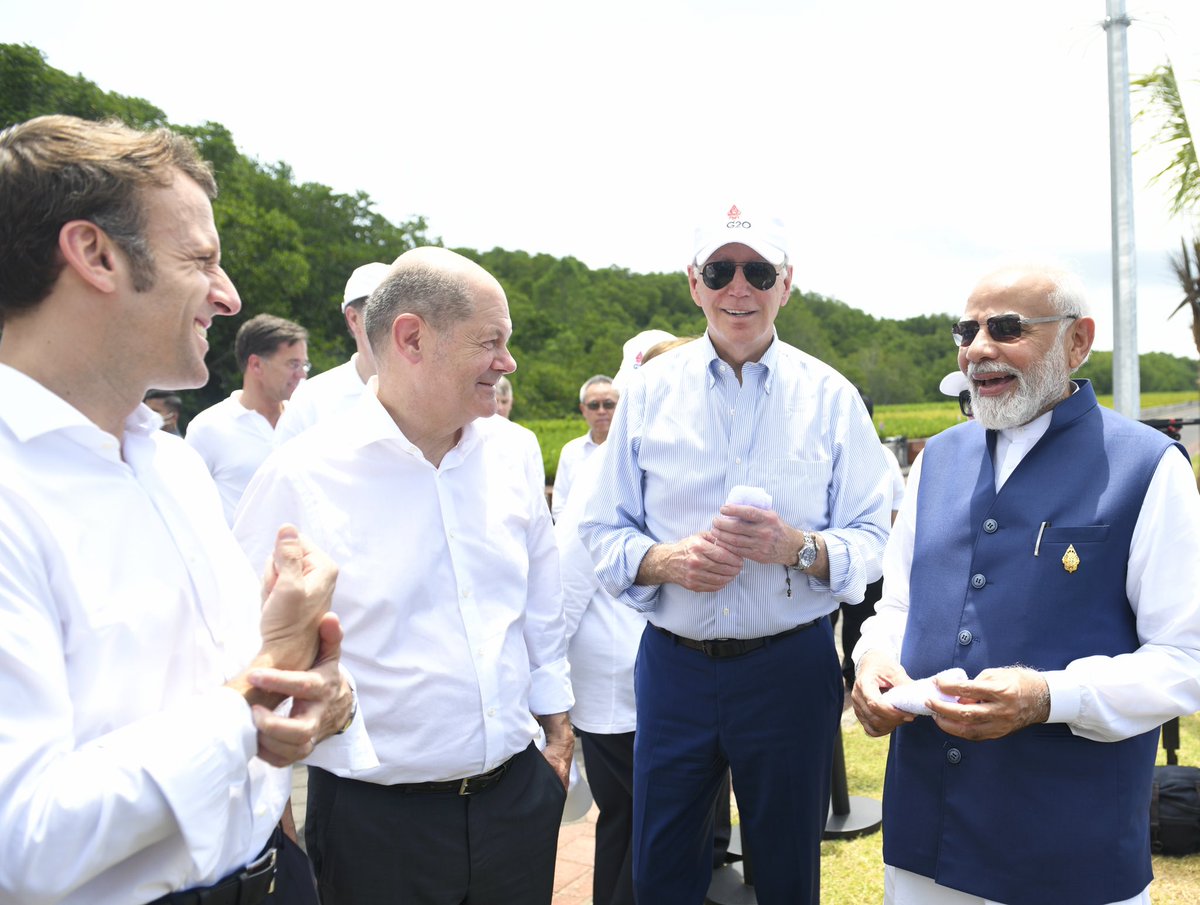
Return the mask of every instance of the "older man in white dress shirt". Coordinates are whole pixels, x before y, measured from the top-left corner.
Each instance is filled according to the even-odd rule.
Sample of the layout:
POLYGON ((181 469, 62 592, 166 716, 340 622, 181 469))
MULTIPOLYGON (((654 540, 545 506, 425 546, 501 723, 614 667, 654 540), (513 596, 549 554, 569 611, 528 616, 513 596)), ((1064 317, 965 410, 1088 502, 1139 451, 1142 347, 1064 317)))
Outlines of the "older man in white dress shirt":
POLYGON ((356 678, 360 704, 381 762, 377 769, 358 771, 345 764, 310 772, 306 836, 326 905, 446 902, 547 903, 551 901, 556 842, 574 739, 566 715, 573 701, 568 680, 558 561, 540 470, 513 433, 480 425, 496 412, 496 381, 516 366, 506 347, 512 330, 504 291, 485 270, 449 250, 425 246, 402 255, 366 307, 366 325, 378 368, 377 393, 367 392, 352 410, 322 422, 278 449, 253 479, 234 529, 254 559, 262 554, 261 527, 285 515, 330 548, 341 569, 333 606, 348 631, 344 655, 356 678), (540 722, 549 742, 541 754, 533 743, 540 722))
POLYGON ((217 190, 210 171, 184 139, 164 129, 144 134, 122 126, 51 115, 0 132, 0 497, 0 829, 0 902, 118 905, 152 902, 316 902, 310 872, 274 877, 280 842, 276 829, 291 787, 288 766, 346 723, 351 697, 338 672, 339 628, 327 611, 336 570, 290 529, 268 528, 259 564, 270 562, 262 589, 224 522, 219 499, 199 457, 178 438, 158 430, 159 417, 140 403, 148 388, 191 388, 207 380, 205 335, 214 318, 238 313, 241 300, 223 269, 210 200, 217 190), (289 714, 271 711, 289 695, 295 702, 289 714))

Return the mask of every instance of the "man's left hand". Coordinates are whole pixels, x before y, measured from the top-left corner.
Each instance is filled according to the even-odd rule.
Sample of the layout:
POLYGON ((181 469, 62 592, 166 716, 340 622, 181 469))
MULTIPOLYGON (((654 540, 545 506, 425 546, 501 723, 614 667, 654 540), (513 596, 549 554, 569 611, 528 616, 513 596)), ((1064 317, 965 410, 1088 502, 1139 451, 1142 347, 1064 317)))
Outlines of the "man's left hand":
POLYGON ((292 698, 291 713, 285 717, 257 704, 253 709, 255 724, 258 730, 258 756, 274 767, 287 766, 308 756, 317 743, 345 728, 351 712, 353 694, 339 667, 340 649, 343 633, 336 615, 327 613, 318 625, 319 645, 317 660, 312 669, 302 672, 271 669, 255 669, 249 675, 250 684, 261 690, 292 698))
POLYGON ((1031 725, 1045 722, 1049 716, 1050 696, 1045 678, 1037 671, 1023 667, 987 668, 973 680, 958 682, 938 679, 936 684, 943 693, 960 698, 957 703, 930 700, 928 704, 938 727, 949 734, 971 740, 983 740, 1003 737, 1031 725))
POLYGON ((801 535, 781 520, 777 512, 744 505, 724 505, 713 521, 713 534, 718 545, 741 557, 761 563, 794 564, 803 541, 801 535), (802 539, 797 541, 798 534, 802 539))
POLYGON ((547 744, 542 754, 558 776, 566 791, 569 787, 570 767, 573 755, 575 737, 566 713, 536 716, 545 733, 547 744))

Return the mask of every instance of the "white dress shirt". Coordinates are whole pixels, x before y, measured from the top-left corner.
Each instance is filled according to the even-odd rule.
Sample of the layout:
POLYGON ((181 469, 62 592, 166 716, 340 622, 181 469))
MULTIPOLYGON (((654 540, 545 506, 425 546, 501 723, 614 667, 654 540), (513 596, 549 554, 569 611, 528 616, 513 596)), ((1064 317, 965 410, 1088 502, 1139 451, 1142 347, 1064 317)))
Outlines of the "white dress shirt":
POLYGON ((228 525, 232 525, 237 505, 252 476, 275 446, 275 430, 263 415, 242 405, 240 401, 242 390, 236 390, 229 397, 201 412, 188 424, 185 441, 199 453, 217 486, 228 525))
MULTIPOLYGON (((1132 536, 1125 590, 1136 619, 1140 649, 1114 657, 1093 656, 1074 661, 1064 669, 1043 672, 1051 693, 1050 722, 1066 723, 1075 735, 1096 741, 1115 741, 1148 731, 1175 715, 1200 710, 1200 498, 1187 459, 1170 450, 1161 459, 1152 478, 1132 536)), ((923 455, 918 457, 909 474, 907 493, 884 554, 884 595, 876 606, 876 615, 865 622, 853 655, 856 663, 867 650, 879 649, 898 661, 907 617, 909 585, 923 455)), ((1048 412, 1029 424, 1000 434, 997 439, 995 471, 997 491, 1048 429, 1053 412, 1048 412)))
POLYGON ((892 497, 891 508, 893 512, 898 511, 905 496, 906 488, 904 475, 896 455, 890 447, 885 445, 882 449, 888 464, 892 487, 892 497))
POLYGON ((0 902, 96 905, 145 903, 173 890, 212 883, 256 857, 279 819, 290 791, 290 771, 271 768, 257 758, 252 712, 240 695, 221 685, 244 668, 259 648, 260 584, 224 522, 214 488, 198 457, 179 439, 158 430, 159 418, 142 405, 126 421, 123 442, 102 430, 62 399, 18 371, 0 365, 0 617, 0 888, 0 902))
POLYGON ((635 660, 646 620, 643 615, 617 601, 601 586, 595 575, 593 563, 579 536, 579 526, 586 504, 598 478, 604 447, 600 445, 597 454, 582 462, 576 474, 573 494, 555 525, 562 566, 563 604, 575 705, 571 712, 571 723, 583 730, 599 734, 618 734, 636 730, 636 714, 633 673, 635 660))
POLYGON ((741 384, 706 336, 642 366, 630 376, 610 429, 600 479, 586 509, 580 532, 596 563, 597 576, 613 596, 649 615, 651 623, 692 639, 753 638, 776 634, 832 612, 841 600, 861 601, 868 583, 880 577, 880 559, 890 520, 891 484, 880 441, 854 387, 836 371, 776 337, 758 362, 743 364, 741 384), (765 488, 782 520, 793 528, 822 532, 831 570, 828 583, 799 573, 790 574, 791 597, 786 596, 786 566, 746 560, 738 577, 719 592, 697 594, 672 583, 650 587, 634 584, 643 557, 656 542, 670 543, 707 529, 735 485, 765 488))
POLYGON ((279 445, 297 435, 324 418, 349 409, 364 391, 365 383, 359 375, 355 364, 359 354, 355 353, 349 361, 300 382, 290 399, 274 430, 274 443, 279 445))
POLYGON ((363 771, 335 761, 324 766, 339 775, 385 784, 453 779, 490 770, 527 747, 539 730, 533 715, 568 711, 572 705, 564 636, 558 561, 540 466, 514 429, 470 423, 436 469, 402 433, 372 392, 367 393, 347 412, 322 421, 274 452, 253 480, 240 507, 234 531, 254 563, 265 557, 264 529, 292 521, 339 564, 333 607, 344 625, 343 661, 356 678, 358 699, 381 766, 363 771))
POLYGON ((590 431, 586 434, 568 441, 561 449, 552 494, 551 509, 553 518, 557 522, 566 506, 580 466, 602 446, 593 441, 590 431))

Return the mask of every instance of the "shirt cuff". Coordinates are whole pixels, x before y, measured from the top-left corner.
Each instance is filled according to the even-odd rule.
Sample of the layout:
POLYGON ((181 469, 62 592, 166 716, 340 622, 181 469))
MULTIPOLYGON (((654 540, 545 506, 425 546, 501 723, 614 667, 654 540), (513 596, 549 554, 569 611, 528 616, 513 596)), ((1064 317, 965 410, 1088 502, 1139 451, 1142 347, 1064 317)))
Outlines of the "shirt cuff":
POLYGON ((564 657, 532 670, 528 704, 530 712, 536 715, 546 715, 567 712, 573 707, 575 702, 569 677, 568 659, 564 657))
POLYGON ((353 777, 357 773, 377 768, 380 764, 367 730, 364 713, 358 702, 356 687, 348 671, 339 664, 339 669, 346 678, 354 696, 354 718, 344 732, 331 736, 318 744, 312 753, 303 761, 306 765, 318 767, 341 776, 353 777))
POLYGON ((1046 723, 1075 723, 1080 716, 1082 691, 1081 686, 1070 679, 1065 670, 1043 672, 1042 675, 1046 682, 1050 695, 1050 711, 1046 723))
MULTIPOLYGON (((168 801, 198 874, 209 875, 216 869, 224 841, 212 828, 228 825, 230 802, 241 797, 249 776, 249 763, 257 751, 257 733, 247 701, 233 689, 223 687, 195 699, 187 706, 165 712, 155 719, 134 725, 152 730, 153 738, 140 731, 124 733, 120 742, 140 745, 146 771, 168 801)), ((110 745, 116 740, 110 735, 107 740, 110 745)))

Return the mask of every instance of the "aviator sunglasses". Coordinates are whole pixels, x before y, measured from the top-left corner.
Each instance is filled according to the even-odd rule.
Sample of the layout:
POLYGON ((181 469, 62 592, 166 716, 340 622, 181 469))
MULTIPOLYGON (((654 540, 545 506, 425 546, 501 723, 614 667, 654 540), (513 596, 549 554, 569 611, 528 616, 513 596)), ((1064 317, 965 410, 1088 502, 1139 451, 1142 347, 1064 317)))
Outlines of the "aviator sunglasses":
POLYGON ((741 268, 746 282, 756 290, 766 290, 772 287, 782 269, 766 262, 747 262, 715 261, 704 264, 700 271, 704 285, 711 290, 719 290, 728 285, 733 279, 737 269, 741 268))
MULTIPOLYGON (((1035 324, 1078 319, 1079 315, 1061 315, 1030 318, 1024 318, 1016 314, 1004 314, 990 317, 986 319, 988 334, 994 342, 1006 343, 1015 341, 1021 337, 1024 327, 1035 324)), ((969 346, 978 334, 981 326, 977 321, 970 320, 957 322, 951 329, 953 339, 956 346, 964 347, 969 346)))

